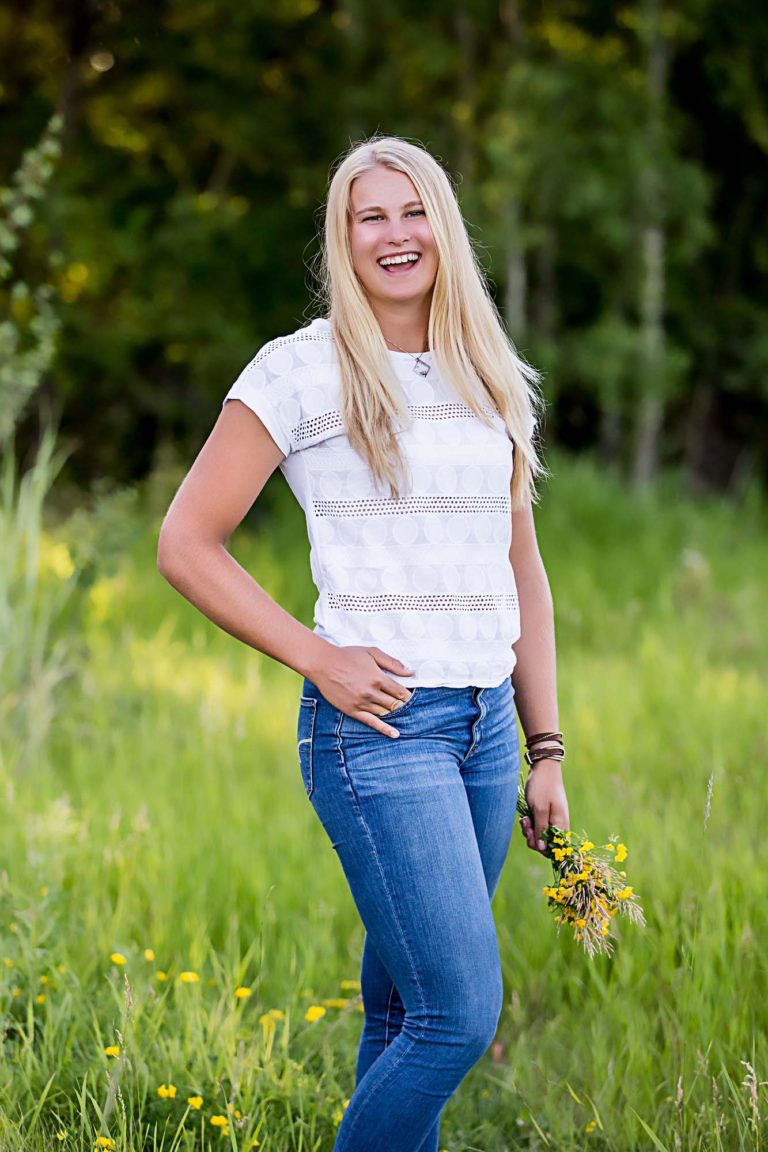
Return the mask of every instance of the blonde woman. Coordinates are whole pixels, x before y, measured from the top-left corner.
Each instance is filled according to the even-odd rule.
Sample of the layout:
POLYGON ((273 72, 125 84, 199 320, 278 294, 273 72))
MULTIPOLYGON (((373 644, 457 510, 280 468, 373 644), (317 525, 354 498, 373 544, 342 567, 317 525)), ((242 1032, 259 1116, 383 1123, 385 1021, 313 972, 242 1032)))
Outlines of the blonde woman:
POLYGON ((304 678, 298 708, 298 758, 304 789, 340 861, 365 929, 361 976, 364 1019, 353 1093, 334 1142, 335 1152, 437 1152, 441 1109, 494 1038, 502 1006, 502 978, 492 904, 514 825, 520 757, 517 716, 527 737, 547 733, 525 787, 536 823, 520 822, 529 849, 543 852, 546 825, 570 826, 558 752, 555 639, 551 593, 536 541, 532 507, 534 478, 543 471, 531 439, 541 402, 537 373, 513 350, 490 296, 447 173, 425 149, 395 137, 375 137, 353 147, 337 164, 330 180, 320 266, 327 314, 261 348, 227 392, 217 423, 172 502, 159 537, 158 564, 163 575, 210 619, 233 636, 297 671, 304 678), (230 555, 225 544, 278 466, 305 512, 318 597, 311 631, 282 609, 230 555))

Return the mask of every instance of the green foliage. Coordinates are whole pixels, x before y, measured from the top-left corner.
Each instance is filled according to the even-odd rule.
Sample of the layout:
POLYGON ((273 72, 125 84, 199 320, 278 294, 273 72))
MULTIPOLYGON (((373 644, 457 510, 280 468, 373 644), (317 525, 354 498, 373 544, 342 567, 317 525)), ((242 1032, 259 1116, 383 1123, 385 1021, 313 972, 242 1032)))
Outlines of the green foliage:
POLYGON ((67 121, 67 163, 46 206, 48 228, 67 255, 56 282, 65 304, 56 392, 64 435, 75 444, 65 474, 80 484, 100 475, 127 482, 147 475, 169 442, 188 460, 208 429, 229 383, 263 342, 297 327, 311 312, 308 271, 330 164, 354 139, 387 131, 425 142, 457 178, 463 208, 515 340, 545 372, 553 438, 575 447, 600 444, 603 455, 629 470, 636 410, 649 392, 663 408, 652 455, 681 464, 700 485, 732 486, 766 471, 765 329, 766 133, 758 66, 768 35, 767 13, 755 3, 728 8, 692 0, 672 8, 641 0, 620 7, 570 4, 403 3, 320 5, 315 0, 241 4, 223 20, 215 3, 172 1, 160 13, 148 3, 65 6, 33 0, 22 19, 0 18, 7 64, 4 90, 11 128, 0 144, 0 162, 8 164, 35 133, 55 88, 67 121), (647 361, 650 226, 658 226, 661 346, 647 361))
MULTIPOLYGON (((25 404, 38 387, 43 376, 52 363, 60 323, 53 305, 54 288, 51 283, 45 282, 32 288, 22 279, 13 279, 14 268, 10 258, 17 253, 24 233, 34 222, 33 203, 42 199, 54 170, 54 162, 61 154, 60 136, 64 127, 62 116, 53 116, 49 122, 38 144, 26 152, 9 185, 0 189, 0 289, 5 315, 0 321, 0 448, 7 448, 25 404)), ((56 264, 55 256, 48 261, 51 268, 56 264)))

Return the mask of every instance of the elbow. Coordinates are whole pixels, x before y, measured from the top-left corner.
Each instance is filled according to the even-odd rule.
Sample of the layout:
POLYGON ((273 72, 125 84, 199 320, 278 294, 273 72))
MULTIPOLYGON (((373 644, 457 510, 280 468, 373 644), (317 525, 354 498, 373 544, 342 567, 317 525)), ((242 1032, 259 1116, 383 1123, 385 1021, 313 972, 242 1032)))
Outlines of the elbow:
POLYGON ((183 558, 186 548, 184 541, 174 529, 165 521, 162 525, 158 539, 156 558, 156 563, 158 571, 169 584, 176 586, 176 575, 184 563, 183 558))

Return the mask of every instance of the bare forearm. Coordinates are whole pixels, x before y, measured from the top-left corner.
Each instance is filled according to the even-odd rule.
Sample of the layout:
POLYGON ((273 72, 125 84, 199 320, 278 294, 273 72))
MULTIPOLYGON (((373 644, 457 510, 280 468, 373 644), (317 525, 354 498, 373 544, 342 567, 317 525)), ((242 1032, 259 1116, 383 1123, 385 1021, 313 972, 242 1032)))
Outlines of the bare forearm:
POLYGON ((161 541, 158 557, 158 567, 164 578, 210 620, 235 638, 310 678, 314 669, 320 666, 330 645, 280 607, 237 562, 223 545, 197 542, 161 541))
POLYGON ((558 730, 558 716, 554 614, 551 591, 544 566, 540 562, 531 566, 530 572, 516 576, 521 620, 521 636, 514 646, 517 660, 512 675, 517 710, 526 736, 537 732, 558 730))

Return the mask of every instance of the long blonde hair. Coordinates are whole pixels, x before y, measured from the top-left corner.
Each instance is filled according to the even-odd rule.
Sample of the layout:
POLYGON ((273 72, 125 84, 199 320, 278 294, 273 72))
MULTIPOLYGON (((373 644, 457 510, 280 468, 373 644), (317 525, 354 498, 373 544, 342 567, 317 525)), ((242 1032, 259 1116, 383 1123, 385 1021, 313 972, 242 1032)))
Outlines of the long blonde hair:
POLYGON ((434 157, 423 148, 398 137, 376 136, 352 146, 336 163, 330 179, 318 260, 319 297, 328 314, 339 362, 342 418, 350 445, 366 459, 377 483, 389 482, 392 499, 399 499, 407 467, 393 425, 409 426, 410 418, 402 389, 391 364, 385 339, 353 265, 350 246, 351 187, 356 177, 381 165, 408 175, 421 198, 436 246, 438 265, 429 318, 428 341, 441 375, 487 426, 492 422, 481 404, 490 397, 515 445, 511 497, 513 509, 521 507, 528 496, 536 502, 535 477, 547 473, 528 434, 532 420, 541 418, 546 404, 537 388, 541 375, 518 354, 505 330, 471 242, 449 177, 434 157))

